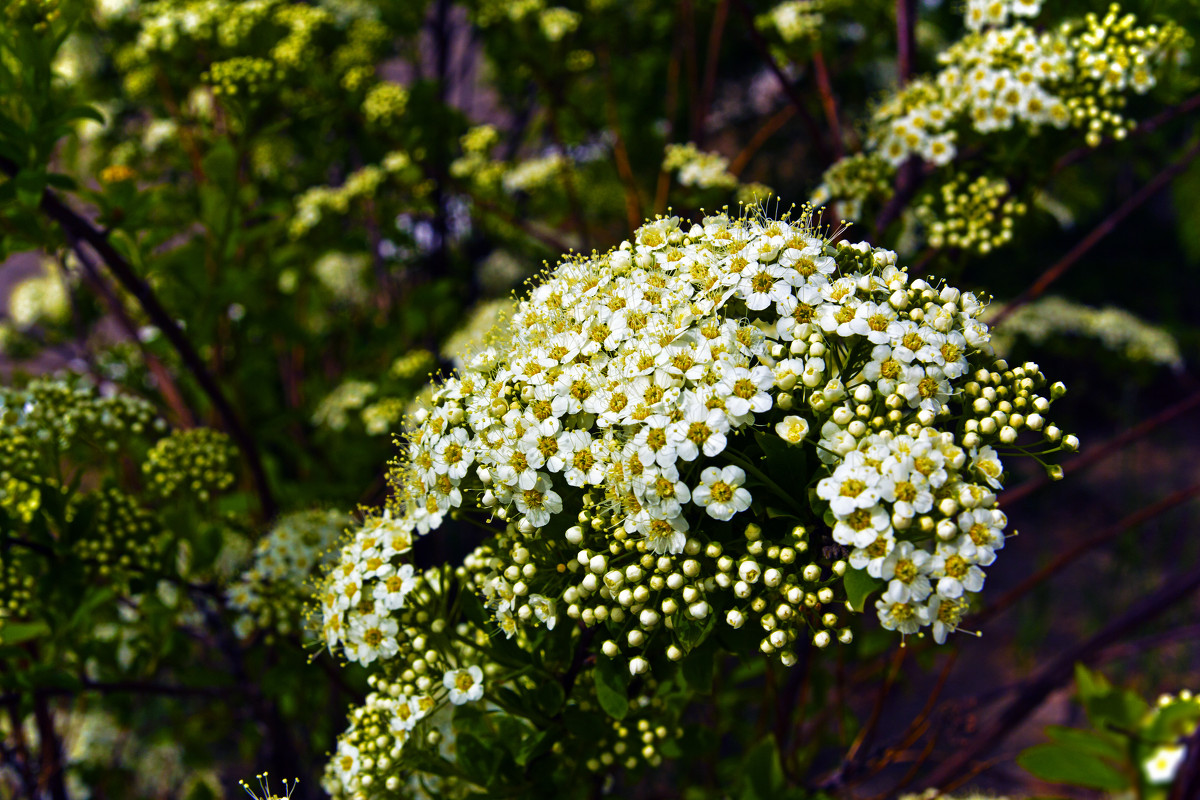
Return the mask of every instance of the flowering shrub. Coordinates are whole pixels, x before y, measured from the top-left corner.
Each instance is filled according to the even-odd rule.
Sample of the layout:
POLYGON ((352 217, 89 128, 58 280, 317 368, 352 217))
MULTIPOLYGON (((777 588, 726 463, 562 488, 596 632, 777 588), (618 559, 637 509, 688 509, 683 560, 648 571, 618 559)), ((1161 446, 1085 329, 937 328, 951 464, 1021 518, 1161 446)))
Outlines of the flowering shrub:
MULTIPOLYGON (((563 647, 593 650, 631 676, 650 675, 704 647, 718 625, 750 630, 758 650, 791 666, 798 645, 853 641, 852 613, 879 589, 874 609, 882 626, 907 635, 928 627, 939 644, 955 630, 1004 543, 1005 515, 995 507, 1004 472, 1001 453, 1042 456, 1077 444, 1044 416, 1062 384, 1049 387, 1034 363, 1013 368, 994 358, 976 296, 907 276, 890 251, 828 239, 806 221, 720 215, 686 228, 674 216, 645 224, 630 241, 602 256, 567 258, 520 304, 507 337, 480 349, 460 372, 442 383, 412 423, 401 459, 390 472, 395 493, 386 512, 360 528, 325 581, 320 603, 326 642, 352 662, 381 663, 372 700, 357 712, 326 777, 332 792, 349 796, 400 783, 391 765, 421 771, 422 757, 407 757, 407 743, 451 724, 447 709, 484 698, 508 711, 496 690, 512 681, 510 667, 488 643, 494 629, 524 652, 563 638, 563 647), (469 521, 488 534, 459 567, 414 573, 409 556, 414 538, 432 534, 450 517, 469 521), (364 732, 387 728, 390 745, 380 745, 364 732), (478 595, 491 613, 466 611, 478 595)), ((626 698, 597 699, 609 713, 626 698)))

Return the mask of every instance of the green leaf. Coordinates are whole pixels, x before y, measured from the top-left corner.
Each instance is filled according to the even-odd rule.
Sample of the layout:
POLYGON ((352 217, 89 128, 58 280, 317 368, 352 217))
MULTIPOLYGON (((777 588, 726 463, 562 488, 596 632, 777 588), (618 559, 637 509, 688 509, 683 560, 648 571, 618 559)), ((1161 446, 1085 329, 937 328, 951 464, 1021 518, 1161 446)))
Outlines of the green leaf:
POLYGON ((1027 749, 1020 754, 1017 760, 1019 765, 1035 776, 1051 782, 1115 792, 1129 788, 1131 784, 1130 778, 1098 756, 1066 745, 1054 744, 1044 744, 1027 749))
POLYGON ((106 124, 106 119, 102 113, 95 107, 87 105, 80 105, 71 108, 61 114, 58 120, 60 122, 68 122, 80 119, 89 119, 102 125, 106 124))
POLYGON ((49 625, 44 621, 39 620, 31 622, 0 624, 0 644, 9 645, 17 644, 49 635, 51 631, 49 625))
POLYGON ((681 672, 689 688, 700 694, 707 695, 712 693, 714 669, 714 656, 717 644, 715 638, 710 637, 688 655, 681 664, 681 672))
POLYGON ((747 756, 745 763, 745 771, 746 783, 742 796, 746 800, 775 800, 785 788, 785 780, 774 735, 768 735, 753 748, 747 756))
POLYGON ((843 578, 843 583, 847 596, 848 603, 855 612, 862 612, 869 596, 886 585, 883 580, 872 577, 862 570, 848 568, 843 578))
POLYGON ((554 739, 552 731, 546 730, 526 736, 520 745, 514 759, 518 765, 524 766, 529 762, 548 751, 552 747, 554 739))
POLYGON ((628 679, 625 671, 613 659, 598 657, 593 673, 596 687, 597 699, 602 709, 610 716, 619 720, 626 716, 629 708, 628 697, 628 679))
POLYGON ((556 680, 545 680, 534 690, 533 697, 538 710, 547 716, 553 716, 558 713, 565 699, 565 694, 561 685, 556 680))
POLYGON ((1104 731, 1084 730, 1061 726, 1048 726, 1045 732, 1054 742, 1087 753, 1119 761, 1126 757, 1127 750, 1121 737, 1104 731))

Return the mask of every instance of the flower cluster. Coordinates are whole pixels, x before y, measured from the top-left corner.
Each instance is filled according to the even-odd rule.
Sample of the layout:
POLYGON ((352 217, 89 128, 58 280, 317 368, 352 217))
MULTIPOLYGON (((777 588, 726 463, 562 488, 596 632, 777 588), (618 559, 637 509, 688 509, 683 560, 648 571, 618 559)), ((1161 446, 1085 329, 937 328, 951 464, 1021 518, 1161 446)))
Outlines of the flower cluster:
POLYGON ((408 103, 409 95, 407 89, 399 84, 387 82, 381 82, 369 90, 363 103, 363 112, 368 122, 383 126, 392 124, 403 115, 408 103))
MULTIPOLYGON (((985 137, 1013 131, 1033 135, 1046 128, 1080 130, 1087 145, 1098 146, 1106 135, 1122 139, 1135 124, 1123 112, 1131 94, 1144 94, 1154 87, 1188 41, 1185 32, 1177 24, 1139 25, 1136 17, 1113 4, 1104 15, 1092 14, 1040 31, 1010 17, 1032 17, 1040 14, 1041 0, 971 0, 966 7, 968 34, 938 54, 940 69, 934 76, 915 78, 876 107, 868 127, 864 152, 841 160, 828 169, 812 201, 846 200, 845 216, 855 218, 864 200, 890 197, 891 191, 876 161, 897 167, 915 157, 924 161, 928 172, 950 165, 961 151, 985 137)), ((965 207, 957 198, 969 179, 951 175, 956 186, 941 193, 936 189, 924 198, 927 228, 937 221, 947 230, 930 235, 945 241, 966 237, 982 253, 1008 238, 1003 221, 1020 215, 1013 199, 1011 214, 998 207, 1007 201, 972 202, 976 210, 997 218, 978 236, 968 230, 980 221, 958 217, 938 205, 965 207)), ((1004 180, 976 173, 976 179, 993 188, 1004 180)))
POLYGON ((686 187, 730 189, 737 186, 739 180, 728 171, 728 160, 716 153, 704 153, 698 150, 694 144, 689 143, 685 145, 672 144, 668 145, 662 167, 663 171, 678 173, 677 178, 679 184, 686 187))
POLYGON ((72 497, 66 515, 68 521, 86 521, 87 528, 73 545, 72 553, 81 560, 88 569, 104 577, 119 579, 132 570, 144 569, 156 556, 162 527, 156 516, 140 505, 136 498, 118 489, 110 488, 72 497))
POLYGON ((232 487, 236 479, 233 469, 237 459, 237 451, 226 434, 206 428, 175 431, 156 442, 149 452, 142 466, 150 495, 159 499, 168 499, 182 492, 195 496, 202 502, 207 502, 213 495, 227 490, 232 487))
POLYGON ((1167 330, 1153 325, 1120 308, 1108 307, 1097 309, 1059 297, 1046 297, 1020 307, 993 332, 993 345, 1001 353, 1011 350, 1018 339, 1025 339, 1034 344, 1040 344, 1059 336, 1080 336, 1097 339, 1105 347, 1134 362, 1146 362, 1178 370, 1183 368, 1183 360, 1178 343, 1167 330))
POLYGON ((370 297, 368 282, 369 257, 363 253, 354 254, 337 251, 323 253, 313 264, 313 273, 321 285, 339 302, 351 305, 360 305, 366 302, 370 297))
POLYGON ((517 163, 510 168, 502 178, 502 186, 508 193, 529 192, 550 184, 555 181, 558 176, 571 167, 571 160, 558 153, 552 153, 547 155, 529 159, 517 163))
POLYGON ((270 60, 256 57, 239 56, 212 64, 202 76, 203 82, 212 85, 214 95, 253 95, 262 92, 281 77, 281 73, 270 60))
POLYGON ((229 590, 230 605, 239 615, 234 627, 242 637, 248 636, 256 630, 274 631, 287 636, 299 627, 305 605, 310 599, 309 583, 320 567, 334 551, 333 547, 351 521, 344 513, 318 510, 292 513, 281 517, 255 548, 253 562, 229 590))
POLYGON ((369 398, 376 393, 377 387, 374 383, 358 380, 346 380, 320 401, 312 417, 312 424, 335 431, 344 430, 350 421, 349 413, 363 408, 369 398))
MULTIPOLYGON (((391 471, 396 492, 387 524, 407 536, 427 535, 451 516, 503 523, 463 564, 467 577, 483 593, 501 631, 510 637, 553 626, 564 616, 600 630, 603 654, 626 659, 633 675, 649 670, 648 647, 678 661, 708 635, 714 616, 735 629, 750 624, 761 631, 758 649, 791 663, 797 639, 850 641, 844 601, 862 602, 861 586, 887 589, 877 608, 882 623, 908 634, 930 626, 939 641, 954 628, 1004 540, 1005 517, 994 508, 1003 470, 999 454, 1028 429, 1050 451, 1076 443, 1045 420, 1044 379, 1034 364, 1012 369, 992 357, 980 302, 971 294, 910 279, 891 252, 843 242, 834 247, 805 222, 717 216, 685 230, 676 218, 656 220, 608 255, 565 260, 519 307, 505 340, 480 349, 413 420, 404 459, 391 471)), ((324 604, 327 639, 351 660, 370 661, 382 654, 341 635, 362 625, 355 598, 366 595, 374 571, 400 569, 399 552, 377 551, 375 566, 358 549, 345 550, 324 604)))
POLYGON ((289 232, 293 239, 300 239, 318 225, 327 211, 339 215, 347 213, 353 201, 372 197, 383 183, 390 178, 410 177, 413 165, 409 156, 402 151, 393 151, 386 156, 380 165, 370 165, 352 172, 339 187, 319 186, 308 189, 296 199, 296 212, 289 225, 289 232))
MULTIPOLYGON (((877 110, 872 121, 871 145, 897 166, 914 153, 939 167, 953 159, 958 128, 968 126, 980 135, 1010 129, 1018 124, 1032 131, 1045 126, 1083 128, 1087 144, 1098 145, 1105 134, 1122 137, 1132 124, 1120 113, 1128 92, 1143 94, 1156 84, 1156 76, 1185 37, 1178 25, 1138 26, 1133 14, 1121 14, 1115 3, 1103 17, 1093 14, 1040 33, 1022 23, 970 33, 938 56, 943 69, 931 80, 916 81, 877 110)), ((1036 14, 1040 2, 1015 3, 1036 14)))
POLYGON ((822 10, 824 6, 824 0, 786 0, 756 19, 757 26, 764 29, 773 28, 785 43, 791 44, 795 42, 813 38, 819 33, 824 21, 822 10))
POLYGON ((1011 196, 1008 182, 1002 178, 990 178, 983 174, 970 181, 965 174, 958 173, 949 178, 935 190, 922 195, 914 205, 913 214, 924 230, 929 245, 936 248, 949 247, 986 254, 1012 240, 1015 220, 1027 213, 1027 204, 1011 196))
POLYGON ((865 203, 891 197, 895 168, 875 152, 853 154, 836 162, 822 175, 822 182, 813 193, 810 202, 815 206, 821 206, 835 198, 839 201, 838 211, 842 218, 852 220, 860 218, 865 203))

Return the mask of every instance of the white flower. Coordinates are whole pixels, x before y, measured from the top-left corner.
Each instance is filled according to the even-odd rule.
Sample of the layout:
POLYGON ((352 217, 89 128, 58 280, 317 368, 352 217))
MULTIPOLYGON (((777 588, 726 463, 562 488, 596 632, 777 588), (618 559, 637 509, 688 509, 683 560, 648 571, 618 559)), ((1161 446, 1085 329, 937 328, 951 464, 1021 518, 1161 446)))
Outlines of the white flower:
POLYGON ((1172 783, 1187 754, 1187 748, 1182 745, 1171 745, 1158 747, 1143 764, 1143 769, 1149 783, 1159 785, 1172 783))
POLYGON ((443 685, 449 692, 449 699, 452 704, 459 705, 479 700, 483 695, 484 688, 482 669, 476 665, 472 665, 467 668, 452 670, 445 673, 443 679, 443 685))
POLYGON ((908 599, 904 592, 898 591, 894 586, 890 585, 880 599, 876 601, 876 608, 878 616, 883 627, 888 630, 897 630, 903 634, 915 634, 923 623, 927 623, 927 611, 925 607, 916 605, 908 599))
POLYGON ((696 400, 685 405, 682 419, 671 424, 668 434, 679 457, 685 461, 694 461, 702 451, 705 456, 712 457, 723 451, 726 445, 726 434, 730 427, 726 414, 718 408, 710 409, 696 400))
POLYGON ((539 594, 533 594, 529 596, 528 602, 533 611, 534 616, 540 621, 545 624, 548 630, 553 630, 557 621, 557 617, 555 611, 554 602, 539 594))
POLYGON ((549 523, 551 516, 561 511, 563 506, 561 497, 550 488, 551 484, 545 477, 539 476, 533 487, 514 493, 513 498, 519 512, 523 514, 530 524, 536 528, 543 527, 549 523))
POLYGON ((776 425, 775 430, 777 434, 784 440, 793 445, 798 444, 806 437, 809 431, 809 423, 804 418, 793 415, 788 415, 776 425))
POLYGON ((996 451, 990 446, 985 446, 976 452, 973 448, 970 453, 972 468, 982 476, 986 483, 994 489, 1002 489, 1001 479, 1003 472, 1003 466, 996 451))
POLYGON ((956 599, 961 597, 964 591, 977 592, 982 590, 986 576, 982 570, 961 554, 953 544, 940 543, 936 553, 929 563, 930 575, 938 579, 936 590, 938 594, 947 599, 956 599))
POLYGON ((744 470, 731 465, 720 469, 716 467, 708 467, 701 472, 702 483, 692 492, 692 501, 697 505, 705 508, 709 516, 717 520, 728 521, 737 513, 749 508, 751 501, 751 495, 749 491, 741 487, 745 480, 744 470))
POLYGON ((657 554, 677 554, 683 552, 686 542, 686 533, 689 529, 686 519, 681 515, 666 520, 662 519, 650 519, 639 527, 646 537, 647 545, 651 551, 657 554))
POLYGON ((414 589, 416 584, 413 565, 404 563, 399 569, 376 584, 372 593, 373 597, 377 603, 387 610, 394 610, 403 607, 406 596, 414 589))

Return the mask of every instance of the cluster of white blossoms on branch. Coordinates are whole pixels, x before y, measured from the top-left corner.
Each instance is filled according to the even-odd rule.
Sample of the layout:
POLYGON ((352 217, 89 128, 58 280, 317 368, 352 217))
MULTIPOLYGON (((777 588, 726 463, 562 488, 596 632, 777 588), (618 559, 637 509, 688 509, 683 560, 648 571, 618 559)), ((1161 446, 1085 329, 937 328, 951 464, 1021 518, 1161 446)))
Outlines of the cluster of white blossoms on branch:
POLYGON ((759 650, 792 664, 798 642, 850 641, 846 601, 857 610, 870 590, 884 590, 876 609, 884 626, 909 634, 929 626, 939 641, 954 630, 1004 541, 1005 516, 995 508, 1005 450, 1035 455, 1077 445, 1043 416, 1062 385, 1050 388, 1034 363, 1012 369, 992 356, 982 303, 970 293, 909 278, 890 251, 842 241, 835 245, 804 221, 718 216, 687 227, 674 217, 648 222, 631 241, 604 255, 572 256, 546 275, 516 311, 504 339, 483 348, 433 392, 431 406, 412 419, 402 457, 393 465, 391 507, 343 555, 322 596, 326 640, 354 661, 391 658, 406 544, 455 518, 485 529, 490 536, 458 567, 457 578, 484 596, 500 631, 521 641, 537 628, 550 629, 564 616, 600 630, 600 650, 638 674, 649 670, 650 647, 676 661, 705 639, 717 618, 733 628, 760 629, 759 650))

